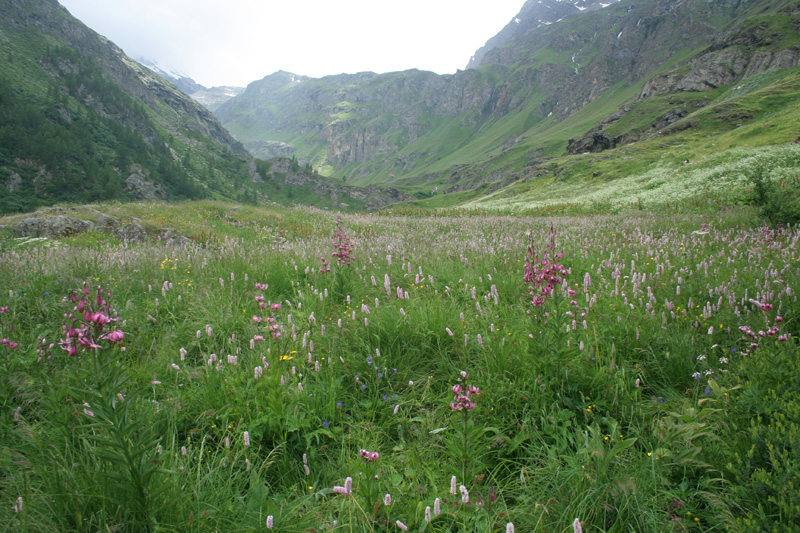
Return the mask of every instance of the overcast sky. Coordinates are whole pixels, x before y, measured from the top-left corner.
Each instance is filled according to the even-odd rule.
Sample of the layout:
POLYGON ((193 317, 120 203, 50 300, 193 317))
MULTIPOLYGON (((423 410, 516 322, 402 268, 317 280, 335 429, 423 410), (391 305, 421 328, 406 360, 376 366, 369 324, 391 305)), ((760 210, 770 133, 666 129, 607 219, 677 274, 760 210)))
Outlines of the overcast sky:
POLYGON ((229 85, 243 86, 278 70, 316 77, 333 74, 372 71, 380 73, 416 68, 446 74, 464 68, 473 53, 500 30, 521 10, 524 0, 88 0, 58 0, 77 18, 118 45, 131 57, 148 59, 186 75, 206 86, 229 85))

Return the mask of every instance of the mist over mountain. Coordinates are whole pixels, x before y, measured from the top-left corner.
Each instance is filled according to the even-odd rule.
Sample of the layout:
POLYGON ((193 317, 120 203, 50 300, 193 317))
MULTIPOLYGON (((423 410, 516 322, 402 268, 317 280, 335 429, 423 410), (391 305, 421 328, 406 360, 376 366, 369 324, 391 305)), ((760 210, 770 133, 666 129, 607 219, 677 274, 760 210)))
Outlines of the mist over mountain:
POLYGON ((208 88, 198 83, 186 74, 174 71, 168 67, 163 66, 144 58, 139 58, 137 61, 162 77, 172 82, 182 91, 187 94, 199 103, 208 109, 213 112, 221 105, 244 91, 244 87, 224 86, 212 87, 208 88))

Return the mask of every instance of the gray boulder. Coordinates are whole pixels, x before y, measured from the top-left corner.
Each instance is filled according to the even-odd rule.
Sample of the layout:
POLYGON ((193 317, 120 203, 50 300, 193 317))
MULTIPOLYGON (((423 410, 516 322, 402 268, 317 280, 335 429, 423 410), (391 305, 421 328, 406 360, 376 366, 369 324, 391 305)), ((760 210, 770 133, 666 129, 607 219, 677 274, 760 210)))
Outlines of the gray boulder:
POLYGON ((93 228, 94 224, 92 222, 63 215, 55 215, 57 216, 38 217, 25 219, 18 223, 14 227, 14 232, 18 235, 24 237, 44 237, 49 238, 69 236, 85 232, 93 228))
POLYGON ((141 242, 145 240, 147 236, 147 234, 143 227, 138 222, 131 222, 119 228, 114 231, 114 235, 124 241, 131 242, 141 242))
POLYGON ((175 233, 173 229, 167 227, 163 232, 160 238, 165 244, 166 247, 183 247, 188 246, 194 243, 193 240, 185 236, 175 233))
POLYGON ((112 234, 120 227, 120 223, 118 219, 112 216, 107 215, 101 213, 98 217, 97 221, 95 224, 95 230, 105 233, 112 234))

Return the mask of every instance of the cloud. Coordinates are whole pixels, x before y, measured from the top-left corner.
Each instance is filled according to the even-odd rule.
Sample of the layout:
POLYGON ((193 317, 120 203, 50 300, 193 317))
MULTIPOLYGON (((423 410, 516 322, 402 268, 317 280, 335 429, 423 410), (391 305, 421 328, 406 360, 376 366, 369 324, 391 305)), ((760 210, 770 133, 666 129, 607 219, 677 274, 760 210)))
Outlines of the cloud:
POLYGON ((351 73, 368 70, 383 72, 416 68, 443 73, 454 72, 465 65, 472 53, 503 27, 518 12, 524 0, 408 0, 397 2, 366 0, 295 0, 291 1, 255 0, 60 0, 70 12, 90 27, 114 41, 133 58, 143 57, 185 73, 204 85, 236 84, 244 85, 280 69, 315 77, 346 72, 351 73))

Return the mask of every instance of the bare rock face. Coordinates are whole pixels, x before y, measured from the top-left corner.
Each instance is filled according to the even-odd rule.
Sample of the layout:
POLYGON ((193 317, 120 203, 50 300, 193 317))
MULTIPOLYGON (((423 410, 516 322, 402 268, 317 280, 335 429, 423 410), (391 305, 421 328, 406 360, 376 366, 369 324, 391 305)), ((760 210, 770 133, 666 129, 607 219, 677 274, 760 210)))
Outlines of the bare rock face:
POLYGON ((119 220, 112 216, 106 215, 101 213, 99 216, 94 229, 101 232, 111 234, 115 232, 120 226, 119 220))
POLYGON ((567 146, 568 153, 575 154, 590 152, 599 152, 614 148, 617 144, 616 140, 600 132, 598 127, 597 127, 579 139, 569 139, 567 146))
POLYGON ((141 242, 145 240, 147 236, 147 234, 143 227, 138 222, 130 222, 114 231, 115 236, 127 242, 141 242))
POLYGON ((194 244, 193 240, 185 236, 175 233, 172 228, 165 228, 159 238, 164 243, 166 247, 185 247, 194 244))
POLYGON ((85 232, 93 228, 94 224, 92 222, 63 215, 57 215, 55 216, 26 218, 14 226, 14 232, 18 235, 24 237, 44 237, 49 238, 69 236, 85 232))
POLYGON ((148 179, 142 168, 137 165, 132 165, 130 169, 130 175, 125 181, 126 189, 133 199, 150 201, 157 200, 162 200, 166 199, 166 194, 161 185, 148 179))

